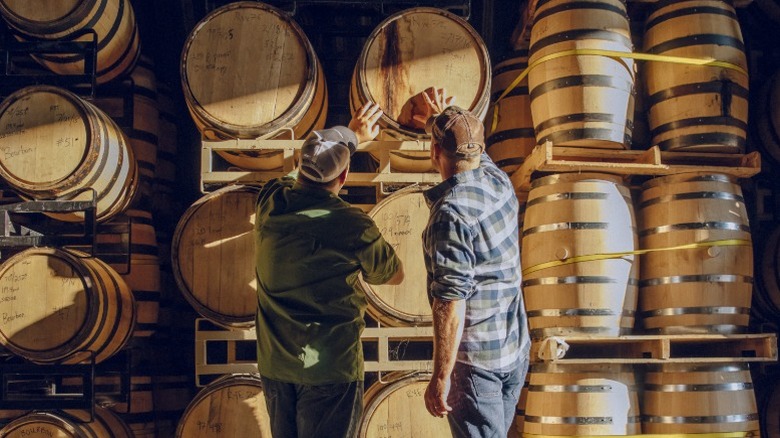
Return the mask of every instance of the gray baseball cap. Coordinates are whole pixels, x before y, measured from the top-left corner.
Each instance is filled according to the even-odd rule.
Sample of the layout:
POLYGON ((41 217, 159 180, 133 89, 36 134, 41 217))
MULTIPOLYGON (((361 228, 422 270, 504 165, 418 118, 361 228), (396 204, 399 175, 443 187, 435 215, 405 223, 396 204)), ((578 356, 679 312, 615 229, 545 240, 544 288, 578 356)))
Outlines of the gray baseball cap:
POLYGON ((301 149, 300 172, 308 179, 318 182, 330 182, 340 175, 349 164, 350 156, 355 152, 358 142, 356 134, 348 128, 343 126, 336 126, 332 128, 311 132, 301 149))

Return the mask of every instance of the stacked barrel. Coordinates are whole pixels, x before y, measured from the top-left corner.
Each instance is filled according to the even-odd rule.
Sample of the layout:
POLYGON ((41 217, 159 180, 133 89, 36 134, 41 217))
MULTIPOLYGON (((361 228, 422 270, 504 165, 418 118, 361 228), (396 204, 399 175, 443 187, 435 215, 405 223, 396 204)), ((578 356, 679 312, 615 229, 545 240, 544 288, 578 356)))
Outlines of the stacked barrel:
MULTIPOLYGON (((280 10, 260 2, 236 2, 214 10, 203 18, 190 33, 184 45, 180 65, 184 97, 191 117, 204 140, 272 138, 303 138, 311 132, 324 126, 328 105, 326 83, 322 67, 308 39, 296 22, 280 10), (248 46, 245 41, 257 41, 248 46)), ((256 187, 230 184, 201 197, 184 212, 173 231, 170 252, 171 267, 179 293, 197 314, 224 328, 231 330, 245 330, 254 328, 257 306, 254 243, 256 187)), ((178 400, 184 403, 184 411, 171 433, 179 437, 202 436, 270 436, 270 425, 259 376, 232 374, 212 382, 192 399, 178 400)), ((277 170, 284 165, 282 150, 265 151, 219 151, 220 157, 232 166, 248 170, 277 170)))
MULTIPOLYGON (((182 57, 183 88, 191 114, 204 139, 274 137, 279 130, 292 130, 294 138, 304 138, 311 130, 323 127, 328 104, 322 68, 306 36, 294 22, 274 8, 260 3, 242 2, 217 9, 203 19, 189 36, 182 57), (232 36, 249 32, 263 42, 251 48, 236 46, 232 36), (246 79, 239 83, 224 80, 237 75, 246 79), (257 106, 257 99, 266 99, 270 104, 257 106), (270 78, 262 75, 279 70, 270 78), (267 62, 279 68, 266 68, 267 62)), ((417 7, 391 16, 377 27, 366 42, 353 75, 350 103, 353 112, 366 101, 378 102, 386 114, 379 124, 409 137, 424 137, 422 130, 404 132, 398 121, 405 101, 435 83, 483 115, 487 107, 490 78, 483 73, 490 68, 487 50, 477 33, 465 20, 443 10, 417 7), (436 29, 440 37, 429 38, 430 29, 436 29), (394 86, 385 86, 389 77, 394 86)), ((182 216, 173 237, 172 256, 174 273, 182 294, 200 315, 229 330, 253 328, 257 289, 254 270, 253 236, 256 187, 229 185, 200 198, 182 216)), ((419 188, 399 191, 376 204, 370 213, 390 243, 394 245, 405 263, 407 280, 401 286, 364 286, 370 303, 369 314, 384 326, 431 325, 431 314, 425 291, 425 275, 419 238, 429 213, 419 188)), ((190 405, 180 423, 178 434, 183 436, 203 418, 199 407, 225 388, 234 394, 234 385, 257 386, 253 394, 262 391, 250 377, 232 376, 209 385, 190 405)), ((279 168, 282 163, 279 152, 219 152, 222 158, 241 169, 261 170, 279 168)), ((430 171, 428 152, 418 157, 403 153, 393 158, 393 166, 413 171, 430 171)), ((244 428, 243 420, 226 421, 236 413, 225 404, 222 419, 208 427, 244 428)), ((416 402, 409 410, 423 409, 422 392, 418 390, 416 402)), ((373 401, 377 408, 388 401, 381 396, 373 401)), ((404 415, 399 410, 386 415, 404 415)), ((252 415, 248 421, 262 417, 252 415)))
MULTIPOLYGON (((90 255, 66 248, 32 248, 7 258, 12 252, 3 251, 2 282, 7 283, 4 313, 16 316, 1 323, 5 348, 34 363, 49 364, 97 363, 94 391, 97 401, 120 415, 115 421, 112 413, 98 410, 93 422, 78 411, 37 413, 22 417, 0 433, 4 436, 22 436, 34 429, 41 433, 105 436, 153 437, 157 435, 153 390, 160 370, 154 354, 160 341, 151 339, 157 330, 162 281, 154 210, 155 184, 161 179, 157 166, 160 121, 156 69, 150 56, 141 56, 139 30, 132 5, 128 0, 85 0, 61 3, 6 0, 0 2, 0 13, 17 39, 44 50, 32 54, 39 67, 18 57, 8 66, 35 77, 42 83, 72 84, 69 79, 83 74, 99 85, 94 90, 76 85, 69 90, 48 85, 29 86, 12 93, 0 104, 3 129, 0 146, 4 152, 0 167, 3 180, 27 200, 61 199, 79 201, 95 199, 98 225, 90 255), (59 48, 94 41, 95 57, 87 50, 64 53, 59 48), (121 363, 130 372, 117 375, 107 371, 121 363), (109 426, 119 420, 122 428, 109 426), (64 76, 60 82, 52 73, 64 76)), ((56 393, 86 391, 80 378, 59 379, 56 393)), ((45 213, 55 220, 77 224, 84 221, 84 212, 62 213, 45 213)), ((175 130, 166 125, 167 151, 176 150, 175 130)), ((61 227, 51 224, 52 234, 61 227)), ((40 222, 48 234, 47 221, 40 222)))
MULTIPOLYGON (((335 108, 353 112, 367 101, 382 107, 380 140, 429 140, 421 125, 409 118, 415 95, 430 87, 444 88, 457 104, 485 119, 487 153, 508 174, 515 172, 538 145, 609 150, 657 148, 665 152, 742 153, 756 144, 776 168, 780 151, 780 61, 763 78, 752 65, 748 82, 746 48, 736 10, 725 0, 658 1, 652 4, 617 0, 539 0, 534 3, 530 44, 492 62, 483 38, 462 16, 426 6, 390 14, 369 7, 327 17, 286 12, 261 2, 238 1, 204 14, 175 56, 182 87, 159 82, 161 57, 143 56, 131 0, 0 0, 0 13, 18 41, 48 44, 95 41, 95 96, 91 100, 47 84, 18 89, 0 104, 0 177, 23 200, 96 198, 99 229, 126 230, 96 235, 97 258, 66 248, 34 248, 0 255, 0 346, 37 366, 97 361, 99 369, 129 352, 129 373, 95 376, 98 405, 91 422, 86 412, 0 412, 2 436, 166 436, 266 436, 269 424, 257 375, 227 375, 193 394, 191 347, 195 314, 231 331, 253 329, 256 307, 254 212, 258 186, 230 184, 194 200, 181 190, 189 176, 181 167, 180 134, 190 121, 202 141, 302 138, 323 127, 335 108), (334 50, 326 55, 322 28, 333 25, 334 50), (750 107, 754 123, 747 125, 750 86, 760 94, 750 107), (647 127, 638 136, 635 115, 647 117, 647 127), (634 61, 635 51, 658 57, 649 61, 634 61), (129 398, 111 398, 126 382, 129 398)), ((776 332, 780 305, 780 231, 775 220, 755 225, 750 197, 734 176, 700 171, 641 180, 608 173, 572 172, 537 176, 529 191, 519 192, 524 298, 534 343, 553 337, 640 334, 730 335, 756 329, 755 315, 776 332), (759 230, 757 250, 758 272, 754 273, 753 239, 759 230)), ((700 363, 639 366, 592 361, 588 364, 534 363, 518 407, 518 430, 534 436, 745 433, 757 432, 760 412, 768 435, 777 434, 778 388, 769 376, 754 385, 747 365, 700 363)), ((399 286, 361 284, 369 303, 368 324, 383 327, 431 326, 420 237, 430 214, 420 187, 377 191, 368 212, 405 264, 406 280, 399 286)), ((428 416, 422 400, 428 372, 387 373, 367 388, 361 437, 402 433, 450 436, 446 421, 428 416)), ((289 167, 280 149, 217 150, 215 160, 228 170, 265 171, 289 167)), ((369 158, 401 173, 434 173, 428 151, 383 150, 369 158)), ((83 54, 37 53, 29 70, 43 69, 67 76, 87 72, 94 61, 83 54)), ((766 22, 779 19, 776 0, 754 0, 746 11, 766 22)), ((81 224, 83 213, 48 212, 44 223, 81 224)), ((79 392, 79 381, 59 380, 59 391, 79 392)))
MULTIPOLYGON (((540 177, 532 181, 523 218, 522 246, 523 288, 531 335, 536 343, 553 336, 616 336, 628 334, 734 334, 748 331, 753 283, 752 238, 745 201, 737 178, 705 171, 654 178, 633 189, 627 176, 591 173, 564 173, 540 177)), ((486 121, 490 154, 504 162, 509 173, 531 152, 526 137, 505 141, 533 127, 537 143, 593 149, 631 148, 635 89, 645 88, 651 143, 662 150, 741 154, 746 148, 748 79, 745 49, 733 6, 723 1, 658 2, 648 9, 642 51, 658 57, 642 64, 642 83, 636 83, 627 5, 619 1, 564 2, 540 0, 536 5, 526 68, 523 52, 514 52, 505 63, 529 70, 506 77, 507 66, 494 74, 504 85, 495 89, 493 118, 486 121), (686 58, 708 58, 720 61, 707 66, 693 65, 686 58), (530 111, 530 121, 517 115, 530 111), (516 151, 510 162, 506 150, 516 151)), ((748 365, 699 363, 640 367, 593 362, 589 364, 532 364, 524 413, 522 432, 543 435, 633 435, 641 433, 688 433, 753 432, 759 429, 756 401, 748 365)))
MULTIPOLYGON (((184 46, 181 65, 182 86, 189 111, 197 127, 205 139, 253 139, 263 136, 274 136, 281 131, 292 131, 295 138, 304 138, 310 131, 323 128, 327 114, 327 88, 322 68, 309 40, 297 24, 280 10, 260 2, 236 2, 218 9, 206 16, 191 32, 184 46), (253 45, 242 44, 247 40, 261 42, 253 45)), ((276 169, 282 166, 281 151, 249 152, 220 151, 220 155, 231 164, 245 169, 262 170, 276 169)))
POLYGON ((80 0, 54 3, 22 0, 3 0, 0 4, 0 13, 9 26, 18 32, 17 38, 23 41, 34 40, 41 40, 53 42, 70 41, 94 41, 96 49, 95 59, 91 61, 89 55, 68 53, 40 55, 36 56, 36 60, 55 73, 64 74, 77 74, 86 70, 85 64, 94 63, 97 83, 107 83, 122 76, 132 69, 140 52, 140 41, 134 13, 130 0, 80 0))
MULTIPOLYGON (((73 249, 44 247, 27 249, 5 259, 0 267, 0 280, 3 284, 2 313, 7 316, 0 327, 3 346, 24 359, 39 364, 70 364, 106 361, 125 347, 134 333, 137 316, 133 292, 119 273, 103 260, 73 249)), ((35 200, 63 197, 83 201, 96 199, 96 220, 106 223, 121 214, 130 205, 137 186, 137 172, 134 154, 121 130, 104 112, 70 92, 50 86, 34 86, 19 90, 7 98, 0 107, 3 130, 0 146, 4 152, 0 166, 3 178, 25 198, 35 200)), ((11 423, 2 432, 3 436, 22 436, 29 427, 51 430, 69 427, 66 419, 42 413, 27 415, 11 423)), ((53 218, 67 222, 84 222, 84 212, 52 212, 46 213, 53 218)), ((122 436, 124 425, 109 412, 105 416, 120 425, 114 436, 122 436)))

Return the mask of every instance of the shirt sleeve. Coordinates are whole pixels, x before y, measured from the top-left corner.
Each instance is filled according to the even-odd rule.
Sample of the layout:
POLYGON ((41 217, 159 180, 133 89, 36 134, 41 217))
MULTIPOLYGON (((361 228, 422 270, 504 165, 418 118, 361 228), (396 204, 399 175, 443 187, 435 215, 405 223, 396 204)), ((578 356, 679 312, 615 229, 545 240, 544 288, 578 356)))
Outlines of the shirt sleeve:
POLYGON ((385 241, 375 224, 372 223, 364 232, 360 239, 365 245, 357 251, 357 257, 360 262, 361 270, 364 280, 370 284, 382 284, 387 282, 395 275, 399 268, 400 262, 392 246, 385 241))
POLYGON ((475 291, 474 268, 475 270, 476 259, 473 248, 473 233, 471 227, 458 215, 446 212, 440 212, 432 222, 431 229, 427 236, 426 246, 430 252, 432 274, 429 293, 434 298, 445 300, 457 300, 469 298, 475 291))

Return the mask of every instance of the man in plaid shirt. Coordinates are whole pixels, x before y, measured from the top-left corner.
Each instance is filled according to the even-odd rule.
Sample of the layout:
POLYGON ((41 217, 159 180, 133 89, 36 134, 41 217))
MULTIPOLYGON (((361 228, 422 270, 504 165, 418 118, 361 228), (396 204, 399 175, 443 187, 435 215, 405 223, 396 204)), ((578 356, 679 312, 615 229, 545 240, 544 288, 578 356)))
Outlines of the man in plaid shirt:
POLYGON ((518 235, 518 202, 508 176, 497 167, 484 152, 484 135, 482 122, 467 111, 453 105, 440 112, 446 100, 440 90, 433 90, 430 97, 423 93, 432 113, 442 113, 430 118, 427 125, 432 137, 431 160, 444 181, 424 193, 431 211, 423 239, 429 297, 432 301, 434 328, 434 358, 433 375, 425 394, 426 407, 433 416, 447 416, 454 437, 505 437, 515 415, 515 410, 528 366, 530 343, 520 285, 521 280, 518 235))

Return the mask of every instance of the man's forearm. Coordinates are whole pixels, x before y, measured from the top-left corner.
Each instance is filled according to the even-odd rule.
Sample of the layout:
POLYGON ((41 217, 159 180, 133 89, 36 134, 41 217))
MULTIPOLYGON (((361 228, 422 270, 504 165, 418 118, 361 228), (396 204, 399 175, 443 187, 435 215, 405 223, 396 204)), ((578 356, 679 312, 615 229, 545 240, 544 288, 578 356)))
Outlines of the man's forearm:
POLYGON ((444 300, 434 299, 433 308, 434 342, 434 350, 433 379, 439 379, 443 380, 449 377, 454 367, 456 361, 458 348, 462 337, 465 314, 465 300, 446 301, 444 300))

